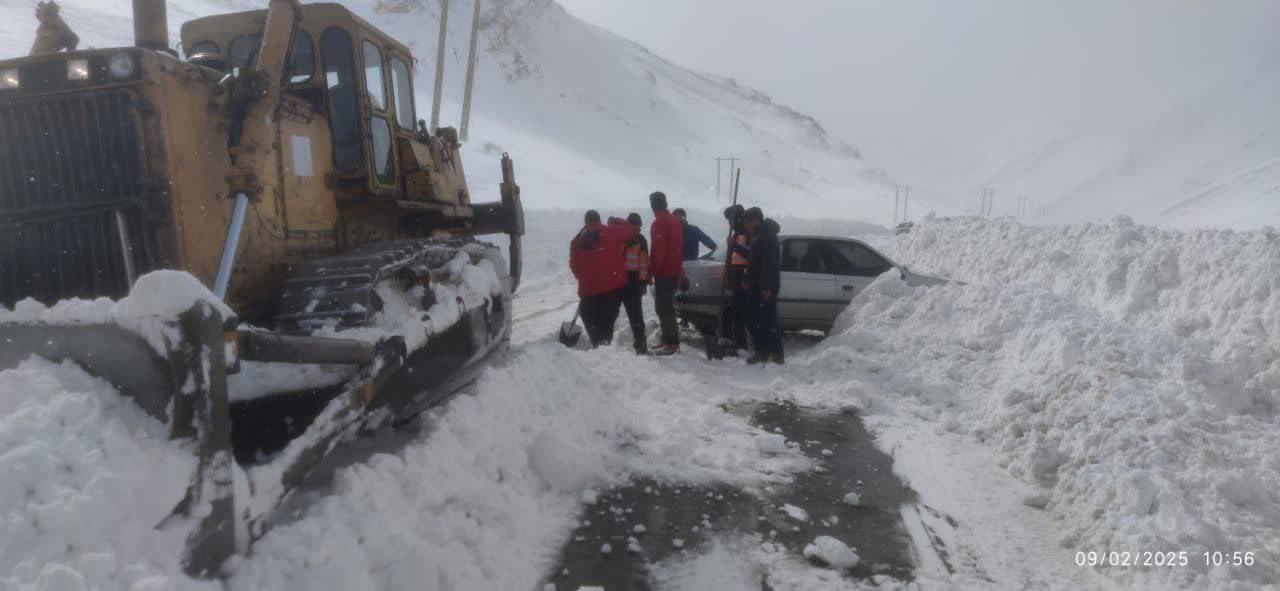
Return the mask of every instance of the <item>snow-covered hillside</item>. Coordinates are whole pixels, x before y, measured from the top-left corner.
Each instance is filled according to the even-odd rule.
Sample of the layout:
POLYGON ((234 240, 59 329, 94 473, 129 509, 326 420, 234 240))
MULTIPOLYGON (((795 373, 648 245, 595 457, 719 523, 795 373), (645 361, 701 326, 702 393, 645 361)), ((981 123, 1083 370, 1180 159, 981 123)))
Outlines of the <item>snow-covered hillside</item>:
MULTIPOLYGON (((885 221, 888 176, 862 160, 856 148, 828 134, 819 122, 733 80, 689 71, 617 36, 579 20, 551 0, 491 0, 484 3, 467 170, 476 194, 483 197, 495 193, 499 174, 497 156, 505 150, 515 159, 527 208, 615 204, 645 208, 648 193, 663 189, 677 206, 717 210, 714 157, 735 155, 744 169, 742 198, 753 203, 784 208, 791 214, 885 221)), ((415 75, 418 117, 429 118, 440 4, 437 0, 350 0, 343 4, 409 45, 418 59, 415 75)), ((64 0, 62 14, 82 38, 82 46, 115 46, 131 44, 130 3, 95 0, 64 0)), ((458 125, 472 12, 470 2, 450 2, 446 78, 441 125, 458 125)), ((249 0, 169 0, 171 43, 178 44, 177 31, 183 21, 216 13, 262 8, 266 3, 249 0)), ((36 24, 26 3, 13 3, 0 8, 0 43, 7 47, 28 47, 36 24)), ((723 185, 727 199, 728 162, 723 185)))
MULTIPOLYGON (((744 169, 743 200, 785 208, 791 213, 865 219, 883 215, 888 176, 862 160, 856 148, 828 134, 819 122, 733 80, 693 72, 672 63, 631 42, 579 20, 550 0, 498 0, 484 3, 471 144, 473 164, 501 149, 512 153, 529 182, 524 193, 530 207, 580 206, 591 201, 645 207, 644 199, 652 190, 663 190, 682 207, 715 209, 715 157, 735 155, 744 169)), ((425 64, 434 61, 435 35, 426 24, 438 22, 438 1, 375 1, 370 18, 396 36, 408 40, 425 64)), ((462 92, 470 3, 451 2, 445 122, 455 121, 462 92)), ((419 88, 425 90, 428 76, 424 66, 419 73, 419 88)), ((727 199, 728 166, 722 186, 727 199)))
POLYGON ((1055 122, 1008 122, 1000 131, 978 143, 965 163, 955 163, 954 172, 931 181, 951 195, 969 189, 973 196, 958 199, 964 211, 977 212, 978 187, 989 186, 999 189, 996 215, 1016 214, 1020 197, 1028 197, 1036 202, 1030 219, 1052 221, 1104 221, 1116 215, 1131 215, 1141 222, 1173 227, 1194 228, 1220 227, 1249 228, 1280 225, 1280 121, 1270 115, 1275 96, 1280 92, 1280 52, 1275 52, 1222 85, 1194 95, 1165 97, 1165 101, 1128 112, 1110 113, 1083 125, 1059 125, 1055 122))

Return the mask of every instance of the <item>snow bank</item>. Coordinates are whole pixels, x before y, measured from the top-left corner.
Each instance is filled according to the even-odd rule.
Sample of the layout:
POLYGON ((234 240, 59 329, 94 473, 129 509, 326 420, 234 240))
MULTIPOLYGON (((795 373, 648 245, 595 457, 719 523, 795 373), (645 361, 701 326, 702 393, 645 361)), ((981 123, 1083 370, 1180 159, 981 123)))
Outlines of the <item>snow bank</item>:
POLYGON ((970 219, 921 224, 900 240, 897 256, 914 270, 992 285, 1020 282, 1033 282, 1107 314, 1107 318, 1185 339, 1187 348, 1203 352, 1212 364, 1192 369, 1215 383, 1223 398, 1219 402, 1231 410, 1276 409, 1280 404, 1280 234, 1273 229, 1245 232, 1210 230, 1180 232, 1135 225, 1128 217, 1118 217, 1111 224, 1045 228, 1026 227, 1013 222, 970 219))
POLYGON ((153 529, 182 496, 194 462, 192 454, 167 438, 165 427, 105 384, 70 364, 58 365, 35 358, 0 374, 0 486, 0 589, 106 589, 219 588, 186 579, 179 571, 180 554, 189 523, 162 530, 153 529))
POLYGON ((890 276, 882 277, 858 296, 840 320, 841 331, 795 369, 810 375, 834 372, 827 391, 855 398, 870 412, 914 414, 932 419, 951 431, 967 432, 994 448, 1009 472, 1049 490, 1047 507, 1062 524, 1061 546, 1070 550, 1173 548, 1191 553, 1191 568, 1147 572, 1113 568, 1108 575, 1160 586, 1278 580, 1280 567, 1273 562, 1248 569, 1205 569, 1199 553, 1230 546, 1272 555, 1280 549, 1280 434, 1275 430, 1280 306, 1280 248, 1273 233, 1176 233, 1137 228, 1122 220, 1113 225, 1038 230, 1001 222, 969 221, 925 224, 904 239, 898 255, 915 268, 980 283, 913 288, 890 276))

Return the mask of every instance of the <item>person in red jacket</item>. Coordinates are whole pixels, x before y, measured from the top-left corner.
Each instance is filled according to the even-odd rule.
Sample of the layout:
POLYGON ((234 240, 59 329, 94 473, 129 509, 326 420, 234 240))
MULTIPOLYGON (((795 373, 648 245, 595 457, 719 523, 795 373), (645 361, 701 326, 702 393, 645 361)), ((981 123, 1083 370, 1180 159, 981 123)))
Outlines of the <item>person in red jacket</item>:
POLYGON ((580 316, 593 347, 612 342, 614 329, 628 280, 624 257, 625 244, 637 234, 637 228, 623 220, 610 218, 608 225, 602 223, 598 212, 591 210, 585 213, 583 227, 570 244, 570 268, 578 281, 579 307, 580 316))
POLYGON ((683 277, 683 226, 679 219, 669 212, 666 195, 661 192, 655 192, 650 195, 651 207, 655 215, 650 232, 650 271, 655 287, 655 310, 660 320, 662 337, 661 345, 653 350, 654 355, 671 355, 679 351, 679 335, 674 300, 675 294, 683 277))

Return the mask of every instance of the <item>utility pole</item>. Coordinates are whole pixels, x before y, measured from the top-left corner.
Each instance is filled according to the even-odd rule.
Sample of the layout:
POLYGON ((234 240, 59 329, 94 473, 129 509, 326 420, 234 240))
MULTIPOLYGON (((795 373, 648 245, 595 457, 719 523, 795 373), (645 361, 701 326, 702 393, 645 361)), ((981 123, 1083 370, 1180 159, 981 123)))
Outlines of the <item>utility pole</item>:
POLYGON ((901 185, 895 185, 895 201, 894 205, 893 228, 897 226, 899 222, 899 214, 901 194, 901 185))
POLYGON ((995 191, 993 188, 988 187, 983 189, 980 205, 979 216, 984 217, 989 217, 992 213, 995 191))
POLYGON ((729 162, 730 164, 728 171, 729 177, 730 192, 734 189, 735 182, 733 178, 737 157, 718 157, 714 159, 717 165, 716 197, 718 203, 721 195, 721 183, 722 173, 721 162, 729 162))
POLYGON ((903 222, 909 222, 909 215, 908 211, 909 203, 909 198, 911 189, 910 185, 904 185, 903 192, 904 197, 903 206, 903 222))
POLYGON ((434 135, 439 126, 439 118, 442 98, 444 67, 444 57, 446 46, 447 20, 449 9, 449 0, 442 0, 442 10, 440 18, 436 69, 432 110, 430 126, 430 132, 434 135))
POLYGON ((717 177, 716 182, 716 201, 718 205, 721 195, 721 158, 716 158, 717 177))
POLYGON ((467 68, 464 98, 462 110, 462 118, 460 126, 460 140, 464 142, 468 139, 469 118, 470 112, 472 91, 474 82, 474 75, 477 57, 476 58, 481 0, 474 0, 474 9, 467 68))

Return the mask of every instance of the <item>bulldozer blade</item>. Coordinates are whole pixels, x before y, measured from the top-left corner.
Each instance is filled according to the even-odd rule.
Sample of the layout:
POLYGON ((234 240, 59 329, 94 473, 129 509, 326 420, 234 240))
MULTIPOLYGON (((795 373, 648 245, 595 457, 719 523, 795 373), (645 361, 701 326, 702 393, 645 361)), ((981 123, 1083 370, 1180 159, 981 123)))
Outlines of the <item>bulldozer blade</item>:
POLYGON ((235 518, 234 460, 231 441, 230 408, 227 386, 227 366, 223 318, 207 303, 201 303, 181 315, 180 322, 184 338, 183 346, 200 363, 194 366, 186 390, 176 396, 192 398, 197 437, 197 464, 185 495, 172 514, 190 517, 197 506, 202 514, 197 525, 188 535, 182 561, 185 573, 198 578, 221 575, 221 567, 247 540, 241 536, 235 518))
POLYGON ((376 360, 362 368, 358 377, 347 384, 341 393, 330 401, 302 435, 292 440, 272 462, 252 469, 249 480, 261 486, 254 494, 255 499, 245 511, 250 542, 260 539, 269 528, 269 521, 274 511, 339 442, 353 436, 363 427, 370 426, 366 410, 391 377, 402 368, 406 358, 404 340, 394 339, 379 345, 376 360))
POLYGON ((10 369, 29 357, 38 356, 56 362, 73 362, 87 372, 112 384, 121 395, 131 399, 146 412, 168 426, 170 438, 196 438, 197 462, 185 496, 159 527, 167 527, 180 517, 201 516, 188 537, 183 555, 184 570, 194 576, 217 576, 221 566, 237 549, 229 403, 226 386, 226 321, 211 304, 201 301, 175 319, 155 317, 134 319, 136 326, 128 328, 112 323, 75 324, 11 323, 0 326, 0 369, 10 369))
MULTIPOLYGON (((11 369, 34 355, 58 363, 69 361, 81 367, 88 373, 111 383, 121 394, 134 400, 136 404, 153 417, 169 425, 171 438, 194 435, 190 421, 191 408, 186 404, 170 409, 171 394, 180 389, 191 370, 191 359, 178 355, 159 353, 142 335, 113 323, 82 324, 7 323, 0 326, 0 370, 11 369)), ((173 319, 139 319, 156 333, 174 334, 180 329, 173 319)))
MULTIPOLYGON (((69 360, 113 384, 122 395, 132 398, 149 413, 168 424, 171 438, 194 438, 196 461, 185 494, 156 528, 190 527, 181 556, 183 571, 195 578, 220 578, 228 558, 246 551, 269 530, 275 511, 336 446, 366 430, 380 428, 435 403, 477 377, 485 366, 480 362, 509 345, 511 320, 510 290, 507 286, 499 299, 465 312, 461 321, 431 338, 426 346, 410 353, 401 337, 388 338, 374 345, 340 339, 288 336, 231 330, 214 305, 202 302, 175 318, 138 319, 145 331, 109 324, 0 324, 0 369, 10 368, 35 355, 59 362, 69 360), (318 401, 318 414, 310 416, 306 428, 262 465, 237 464, 227 375, 239 360, 271 361, 360 363, 356 376, 318 401), (163 335, 162 353, 144 335, 163 335)), ((322 396, 314 391, 300 396, 322 396)))

